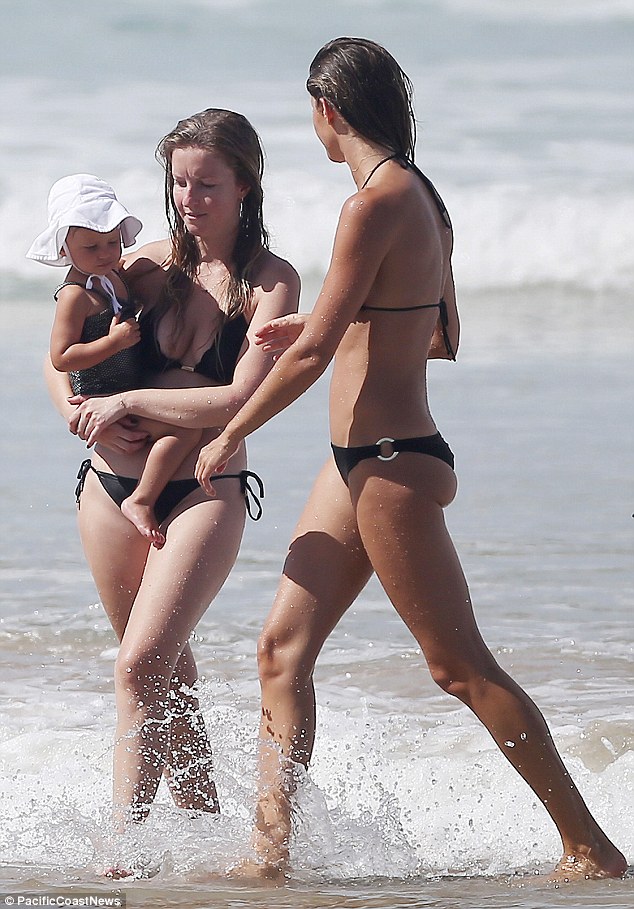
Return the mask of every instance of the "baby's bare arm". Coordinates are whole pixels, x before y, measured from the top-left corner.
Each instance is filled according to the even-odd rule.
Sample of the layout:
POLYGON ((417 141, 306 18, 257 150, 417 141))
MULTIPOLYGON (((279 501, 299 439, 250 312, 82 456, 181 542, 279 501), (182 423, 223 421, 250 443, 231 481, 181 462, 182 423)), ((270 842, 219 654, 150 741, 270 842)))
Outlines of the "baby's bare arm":
POLYGON ((84 288, 72 285, 60 289, 51 335, 50 346, 51 361, 55 369, 64 372, 86 369, 96 365, 119 351, 134 346, 140 339, 140 330, 135 318, 121 321, 120 316, 113 316, 108 334, 101 338, 88 342, 81 342, 83 327, 86 319, 98 311, 84 288))

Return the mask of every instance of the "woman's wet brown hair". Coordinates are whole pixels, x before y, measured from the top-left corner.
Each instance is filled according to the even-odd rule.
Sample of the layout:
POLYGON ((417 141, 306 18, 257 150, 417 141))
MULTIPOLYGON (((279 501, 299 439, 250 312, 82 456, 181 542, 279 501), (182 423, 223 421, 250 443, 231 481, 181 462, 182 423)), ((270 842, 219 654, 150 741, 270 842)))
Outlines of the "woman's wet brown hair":
POLYGON ((223 301, 227 318, 232 318, 245 310, 251 299, 253 290, 249 278, 252 267, 262 250, 268 248, 268 236, 263 220, 263 200, 262 179, 264 167, 264 156, 259 136, 248 120, 242 115, 229 110, 210 108, 182 120, 160 141, 155 154, 165 170, 164 194, 171 244, 171 262, 166 289, 165 305, 180 307, 184 305, 200 263, 200 254, 196 240, 187 230, 173 200, 172 154, 176 148, 199 148, 220 153, 235 173, 239 182, 248 185, 249 190, 242 202, 238 234, 233 253, 233 269, 223 301))
POLYGON ((412 104, 413 88, 410 80, 390 53, 379 44, 364 38, 340 37, 329 42, 320 49, 311 64, 306 86, 311 96, 317 100, 323 97, 337 109, 352 128, 362 136, 387 148, 402 157, 413 162, 416 130, 412 104))

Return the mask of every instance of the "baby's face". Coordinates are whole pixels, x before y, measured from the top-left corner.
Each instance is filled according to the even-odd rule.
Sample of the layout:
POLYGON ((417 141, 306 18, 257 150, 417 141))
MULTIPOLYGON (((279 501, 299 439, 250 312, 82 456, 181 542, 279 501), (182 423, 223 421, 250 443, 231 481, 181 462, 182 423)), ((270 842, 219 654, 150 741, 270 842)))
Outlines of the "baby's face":
POLYGON ((75 267, 83 273, 90 274, 105 275, 117 266, 120 260, 122 251, 121 234, 119 226, 109 233, 104 233, 80 227, 70 227, 64 243, 64 248, 75 267))

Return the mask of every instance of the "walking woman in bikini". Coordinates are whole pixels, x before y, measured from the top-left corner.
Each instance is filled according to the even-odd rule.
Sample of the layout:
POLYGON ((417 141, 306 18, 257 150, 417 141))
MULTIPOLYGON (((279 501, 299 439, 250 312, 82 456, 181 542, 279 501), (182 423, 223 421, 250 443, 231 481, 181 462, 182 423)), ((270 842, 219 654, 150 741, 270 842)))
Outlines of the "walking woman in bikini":
POLYGON ((626 871, 626 860, 595 822, 557 753, 543 717, 524 691, 501 669, 483 641, 473 615, 468 588, 442 514, 457 492, 452 456, 431 415, 426 394, 426 362, 431 357, 455 358, 459 331, 451 266, 453 237, 449 217, 436 191, 414 165, 414 128, 410 81, 387 51, 366 39, 340 38, 323 47, 312 62, 307 86, 312 99, 314 127, 331 161, 348 165, 357 190, 344 204, 338 224, 330 266, 313 311, 307 319, 282 318, 259 333, 265 348, 286 347, 266 380, 214 441, 201 450, 195 474, 207 492, 214 493, 210 479, 246 436, 304 393, 335 359, 330 394, 330 422, 334 456, 320 472, 291 544, 276 600, 261 637, 259 655, 262 695, 262 774, 255 842, 263 873, 275 873, 288 864, 292 762, 308 765, 313 747, 315 719, 313 669, 323 643, 374 572, 420 646, 435 682, 470 708, 485 725, 504 754, 543 802, 562 836, 563 856, 555 872, 560 878, 619 877, 626 871))

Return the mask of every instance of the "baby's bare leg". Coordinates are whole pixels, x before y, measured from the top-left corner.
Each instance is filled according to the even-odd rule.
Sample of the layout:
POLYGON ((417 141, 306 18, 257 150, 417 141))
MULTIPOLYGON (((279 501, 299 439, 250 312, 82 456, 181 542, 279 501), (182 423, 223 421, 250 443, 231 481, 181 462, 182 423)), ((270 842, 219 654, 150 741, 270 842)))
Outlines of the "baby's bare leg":
POLYGON ((153 509, 160 494, 184 460, 200 441, 202 431, 193 429, 182 429, 151 421, 140 421, 139 428, 148 430, 154 440, 148 453, 145 465, 137 486, 132 494, 121 503, 121 511, 128 520, 132 522, 139 532, 150 541, 155 548, 161 548, 165 543, 165 536, 161 531, 153 509))

